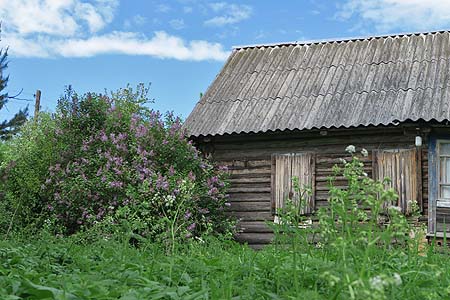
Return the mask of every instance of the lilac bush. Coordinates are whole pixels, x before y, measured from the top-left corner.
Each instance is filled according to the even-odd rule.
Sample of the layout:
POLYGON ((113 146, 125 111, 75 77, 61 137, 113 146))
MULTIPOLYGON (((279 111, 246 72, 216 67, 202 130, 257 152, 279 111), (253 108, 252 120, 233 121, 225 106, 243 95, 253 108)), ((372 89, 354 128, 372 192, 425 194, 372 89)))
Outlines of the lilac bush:
POLYGON ((59 102, 56 117, 55 137, 62 146, 57 161, 48 168, 48 176, 41 187, 46 199, 44 209, 58 233, 71 234, 83 228, 88 228, 98 223, 107 221, 113 224, 126 224, 131 231, 145 237, 154 238, 167 233, 169 224, 177 237, 189 238, 212 232, 228 232, 233 228, 223 209, 228 205, 225 193, 226 184, 224 180, 226 175, 222 168, 214 167, 209 161, 205 160, 186 137, 181 125, 181 120, 171 113, 163 114, 145 107, 147 89, 140 85, 136 92, 129 88, 121 90, 110 97, 94 94, 81 96, 71 93, 59 102))

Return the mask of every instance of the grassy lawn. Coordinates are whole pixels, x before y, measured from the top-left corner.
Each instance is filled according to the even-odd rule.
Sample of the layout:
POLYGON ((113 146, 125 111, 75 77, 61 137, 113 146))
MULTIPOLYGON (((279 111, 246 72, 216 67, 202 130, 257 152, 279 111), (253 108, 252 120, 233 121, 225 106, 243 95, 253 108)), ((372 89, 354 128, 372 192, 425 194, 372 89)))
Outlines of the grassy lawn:
POLYGON ((0 299, 7 299, 446 299, 450 298, 450 261, 447 254, 438 253, 432 249, 426 249, 419 256, 416 249, 379 249, 371 248, 369 252, 346 245, 347 249, 340 249, 345 243, 336 248, 332 245, 328 248, 314 246, 303 248, 298 246, 295 255, 291 247, 270 246, 261 251, 255 251, 233 242, 212 240, 187 244, 170 254, 158 244, 143 244, 137 248, 125 242, 110 240, 89 241, 78 237, 62 238, 43 236, 36 239, 4 240, 0 242, 0 299))

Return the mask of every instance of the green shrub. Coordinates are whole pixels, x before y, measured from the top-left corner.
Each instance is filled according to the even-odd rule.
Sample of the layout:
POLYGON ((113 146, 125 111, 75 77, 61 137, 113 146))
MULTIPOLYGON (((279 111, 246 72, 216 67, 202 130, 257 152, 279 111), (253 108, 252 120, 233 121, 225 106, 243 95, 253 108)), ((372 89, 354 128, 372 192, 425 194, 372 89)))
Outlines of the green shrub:
POLYGON ((54 133, 55 129, 55 122, 49 113, 41 113, 38 122, 28 121, 21 129, 20 135, 2 144, 2 160, 0 163, 0 173, 2 178, 0 185, 4 195, 0 199, 0 228, 1 232, 5 232, 13 228, 18 228, 26 226, 34 227, 42 222, 43 202, 45 201, 41 188, 48 174, 48 167, 56 161, 58 152, 60 147, 54 133))
POLYGON ((30 134, 24 133, 11 143, 9 161, 12 166, 3 168, 8 175, 7 192, 13 204, 19 203, 26 211, 31 220, 24 220, 25 224, 36 223, 60 234, 72 234, 80 230, 99 226, 110 232, 125 231, 132 233, 135 237, 152 239, 170 237, 171 241, 199 236, 206 233, 229 233, 233 225, 225 215, 224 209, 227 204, 225 194, 225 172, 203 159, 193 145, 187 140, 181 127, 181 120, 170 113, 163 115, 146 107, 148 89, 141 85, 135 92, 129 87, 109 96, 94 94, 78 95, 69 89, 64 97, 60 99, 54 116, 41 121, 41 126, 30 125, 30 134), (17 182, 20 178, 28 178, 22 185, 17 182))

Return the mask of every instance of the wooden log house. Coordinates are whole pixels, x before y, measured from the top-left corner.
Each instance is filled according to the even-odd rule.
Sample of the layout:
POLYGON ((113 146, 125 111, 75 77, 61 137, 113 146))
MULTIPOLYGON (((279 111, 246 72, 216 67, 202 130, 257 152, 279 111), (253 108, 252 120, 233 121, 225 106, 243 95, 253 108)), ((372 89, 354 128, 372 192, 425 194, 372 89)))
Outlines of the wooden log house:
POLYGON ((450 200, 450 31, 435 32, 348 39, 240 47, 235 48, 222 69, 187 119, 184 125, 190 136, 204 153, 218 163, 229 167, 231 175, 229 192, 232 214, 239 218, 242 230, 237 239, 255 247, 269 243, 273 235, 264 222, 274 220, 274 212, 292 190, 291 183, 292 176, 298 176, 301 182, 312 185, 313 193, 307 209, 312 212, 327 203, 328 192, 327 179, 339 158, 350 158, 344 149, 351 144, 368 150, 369 155, 362 158, 366 172, 374 178, 392 177, 393 186, 399 194, 398 205, 407 214, 411 208, 411 201, 417 201, 421 212, 421 221, 427 224, 428 235, 443 235, 444 230, 450 230, 450 200))

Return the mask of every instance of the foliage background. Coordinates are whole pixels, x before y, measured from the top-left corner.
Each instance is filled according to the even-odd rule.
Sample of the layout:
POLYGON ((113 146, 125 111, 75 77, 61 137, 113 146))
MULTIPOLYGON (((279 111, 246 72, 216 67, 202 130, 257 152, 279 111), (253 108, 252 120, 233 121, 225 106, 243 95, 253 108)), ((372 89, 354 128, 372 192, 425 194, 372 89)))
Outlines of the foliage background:
POLYGON ((136 238, 186 239, 208 233, 229 234, 234 227, 225 214, 224 209, 227 204, 225 194, 225 172, 204 159, 186 138, 181 127, 181 120, 170 113, 163 115, 148 108, 148 90, 143 84, 134 89, 127 87, 109 96, 94 94, 78 95, 70 88, 60 100, 56 114, 41 114, 38 121, 33 120, 27 123, 19 137, 3 145, 1 170, 3 178, 2 187, 5 192, 1 204, 2 221, 0 227, 3 232, 8 232, 13 228, 45 228, 57 234, 72 234, 80 230, 100 226, 110 233, 115 230, 131 232, 136 238))

